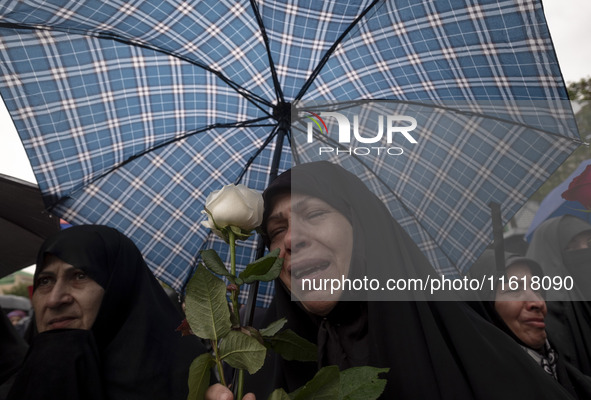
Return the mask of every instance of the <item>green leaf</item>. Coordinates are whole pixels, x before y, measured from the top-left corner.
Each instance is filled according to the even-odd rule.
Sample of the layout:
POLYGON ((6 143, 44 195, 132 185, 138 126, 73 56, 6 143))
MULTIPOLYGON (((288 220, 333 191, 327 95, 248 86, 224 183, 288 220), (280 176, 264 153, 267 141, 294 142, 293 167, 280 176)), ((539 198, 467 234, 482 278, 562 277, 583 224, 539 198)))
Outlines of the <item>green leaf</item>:
POLYGON ((247 266, 243 272, 239 274, 239 277, 244 280, 245 283, 251 283, 255 281, 270 281, 276 279, 280 274, 283 263, 283 259, 278 257, 279 253, 279 249, 276 249, 260 258, 247 266))
POLYGON ((249 326, 241 326, 240 329, 243 333, 250 336, 254 338, 261 344, 264 346, 264 340, 259 331, 253 327, 249 326))
POLYGON ((211 368, 215 365, 215 361, 211 354, 205 353, 194 359, 190 366, 189 372, 188 383, 189 389, 188 400, 199 400, 203 399, 206 391, 210 385, 210 380, 211 368))
POLYGON ((266 339, 270 344, 272 349, 286 360, 309 361, 317 361, 317 349, 316 345, 301 337, 291 330, 287 329, 280 332, 272 337, 266 339))
POLYGON ((259 330, 261 336, 266 337, 271 337, 277 333, 287 322, 287 318, 282 318, 278 320, 269 324, 269 326, 263 329, 259 330))
POLYGON ((294 396, 290 395, 293 400, 339 400, 340 390, 340 373, 337 366, 328 366, 319 370, 314 377, 295 393, 294 396))
POLYGON ((215 274, 228 277, 233 276, 226 268, 223 262, 216 251, 212 249, 208 249, 200 252, 201 257, 205 265, 209 270, 215 274))
POLYGON ((187 285, 186 296, 186 312, 187 320, 193 332, 201 338, 217 340, 225 336, 231 330, 230 313, 226 296, 226 285, 222 280, 215 276, 200 264, 196 272, 187 285))
POLYGON ((267 349, 254 338, 239 331, 233 331, 227 334, 221 342, 219 348, 221 353, 220 357, 231 366, 235 368, 247 370, 252 375, 261 368, 264 362, 267 349))
POLYGON ((232 312, 230 312, 230 321, 232 329, 239 328, 241 324, 241 322, 238 316, 236 316, 236 314, 232 312))
POLYGON ((290 396, 286 393, 284 389, 280 388, 275 390, 274 390, 268 398, 267 400, 291 400, 290 396))
POLYGON ((371 400, 376 399, 383 393, 387 380, 379 378, 379 374, 388 372, 390 368, 378 368, 367 366, 350 368, 341 372, 341 400, 371 400))

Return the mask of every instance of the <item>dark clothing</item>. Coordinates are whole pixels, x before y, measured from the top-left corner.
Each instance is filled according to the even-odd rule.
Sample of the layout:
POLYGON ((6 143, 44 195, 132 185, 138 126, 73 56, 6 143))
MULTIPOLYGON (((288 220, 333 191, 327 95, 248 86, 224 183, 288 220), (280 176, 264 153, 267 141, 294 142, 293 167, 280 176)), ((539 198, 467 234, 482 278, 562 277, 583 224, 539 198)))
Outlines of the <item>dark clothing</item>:
POLYGON ((36 336, 26 361, 24 369, 19 374, 10 393, 10 399, 61 400, 77 400, 81 399, 96 400, 106 399, 101 378, 100 361, 92 331, 73 329, 71 330, 54 330, 45 332, 36 336))
POLYGON ((76 226, 65 230, 48 239, 40 250, 35 277, 35 283, 48 253, 84 271, 105 290, 97 317, 90 331, 72 330, 60 330, 44 332, 35 337, 23 369, 16 381, 9 399, 155 399, 186 399, 188 391, 187 380, 189 366, 193 358, 205 351, 195 336, 181 337, 180 333, 175 331, 183 319, 145 263, 139 251, 132 241, 114 229, 102 226, 76 226))
MULTIPOLYGON (((535 231, 526 256, 539 262, 545 276, 572 276, 578 286, 588 291, 591 286, 591 248, 572 251, 565 250, 568 243, 573 237, 583 232, 591 230, 590 224, 574 216, 566 215, 561 217, 551 218, 540 225, 535 231)), ((591 301, 580 301, 581 297, 566 291, 558 293, 550 293, 547 299, 548 314, 546 318, 547 329, 554 341, 554 345, 562 356, 586 375, 591 376, 591 301)), ((588 292, 584 298, 589 299, 588 292)))
MULTIPOLYGON (((584 374, 569 362, 557 351, 555 351, 555 357, 554 364, 557 382, 567 390, 573 398, 582 400, 591 399, 591 377, 584 374)), ((522 351, 527 355, 526 346, 519 338, 518 339, 498 314, 490 303, 478 303, 474 302, 470 304, 476 311, 486 319, 490 321, 501 331, 506 334, 522 347, 522 351)), ((530 366, 523 366, 528 368, 543 370, 543 369, 532 357, 532 362, 530 366)), ((549 337, 548 343, 553 343, 553 339, 549 337)), ((552 349, 556 350, 553 344, 552 349)))
POLYGON ((13 382, 14 376, 24 360, 28 347, 26 343, 18 333, 6 315, 3 309, 0 306, 0 400, 4 400, 13 382))
MULTIPOLYGON (((390 368, 383 399, 520 399, 570 399, 570 394, 540 368, 531 368, 532 360, 514 341, 482 318, 463 302, 403 301, 390 302, 376 301, 340 302, 325 319, 310 315, 297 302, 293 302, 283 285, 278 281, 276 285, 276 295, 267 313, 264 325, 286 316, 288 327, 319 346, 318 366, 334 363, 342 368, 361 365, 390 368)), ((326 162, 299 165, 291 170, 291 191, 321 198, 349 219, 353 228, 354 246, 350 274, 373 276, 380 260, 388 260, 398 279, 436 274, 416 245, 392 217, 381 201, 369 191, 358 178, 339 167, 326 162)), ((259 376, 255 375, 247 384, 247 389, 262 399, 276 387, 282 387, 289 393, 304 384, 317 371, 318 365, 283 360, 271 354, 272 365, 266 365, 259 376)), ((272 195, 265 196, 266 210, 272 203, 272 195)), ((271 184, 272 192, 281 192, 271 184)))

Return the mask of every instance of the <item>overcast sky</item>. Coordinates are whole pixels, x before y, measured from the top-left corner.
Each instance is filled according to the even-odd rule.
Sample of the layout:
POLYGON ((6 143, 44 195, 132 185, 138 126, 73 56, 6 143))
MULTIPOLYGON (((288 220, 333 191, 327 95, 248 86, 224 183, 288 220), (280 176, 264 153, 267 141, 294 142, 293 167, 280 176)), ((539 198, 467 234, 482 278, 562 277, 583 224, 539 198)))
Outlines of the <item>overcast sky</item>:
MULTIPOLYGON (((591 76, 591 47, 589 43, 591 36, 591 0, 543 0, 544 8, 549 27, 563 75, 567 83, 591 76)), ((0 102, 0 173, 17 177, 32 182, 36 181, 12 122, 2 102, 0 102)))

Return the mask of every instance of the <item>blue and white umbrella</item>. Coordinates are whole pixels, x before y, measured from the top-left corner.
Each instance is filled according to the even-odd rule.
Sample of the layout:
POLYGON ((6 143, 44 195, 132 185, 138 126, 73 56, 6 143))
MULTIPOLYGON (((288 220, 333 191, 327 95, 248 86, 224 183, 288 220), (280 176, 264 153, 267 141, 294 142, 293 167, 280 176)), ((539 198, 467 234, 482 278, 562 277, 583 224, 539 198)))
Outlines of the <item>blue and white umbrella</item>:
MULTIPOLYGON (((540 1, 505 0, 369 1, 297 2, 293 1, 93 0, 4 0, 0 5, 0 91, 23 142, 46 203, 53 212, 73 224, 96 223, 111 225, 134 239, 156 275, 176 289, 182 289, 194 269, 199 249, 220 245, 201 225, 203 204, 208 193, 228 183, 239 181, 259 191, 267 185, 274 153, 280 172, 292 163, 291 147, 307 126, 290 127, 290 104, 315 114, 328 123, 329 131, 313 136, 336 149, 334 119, 322 113, 343 109, 338 104, 361 100, 390 100, 376 106, 387 114, 411 115, 417 123, 414 144, 405 142, 403 154, 386 158, 364 158, 363 149, 350 156, 342 152, 328 157, 361 175, 383 199, 440 273, 465 271, 492 238, 489 202, 500 203, 506 222, 580 143, 540 1)), ((304 162, 318 158, 304 140, 297 161, 304 162)), ((254 258, 254 243, 249 243, 240 256, 243 263, 254 258)), ((269 285, 259 298, 261 306, 267 303, 272 289, 269 285)))

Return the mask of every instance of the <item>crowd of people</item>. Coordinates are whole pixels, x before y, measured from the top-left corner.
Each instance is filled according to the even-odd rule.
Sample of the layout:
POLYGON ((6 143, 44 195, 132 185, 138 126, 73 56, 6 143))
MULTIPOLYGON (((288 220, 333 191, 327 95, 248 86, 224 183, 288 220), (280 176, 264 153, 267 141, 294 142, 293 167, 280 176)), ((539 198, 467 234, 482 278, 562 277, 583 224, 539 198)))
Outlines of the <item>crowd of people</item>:
MULTIPOLYGON (((517 287, 496 286, 490 296, 477 301, 431 301, 420 298, 397 301, 370 301, 362 297, 343 302, 338 296, 325 299, 313 293, 297 293, 293 287, 304 277, 322 271, 325 276, 364 276, 380 267, 380 274, 395 270, 398 278, 436 275, 427 259, 382 203, 359 178, 339 166, 326 162, 314 162, 294 167, 280 175, 263 193, 265 205, 262 228, 268 249, 279 249, 284 262, 272 304, 257 320, 258 329, 277 319, 287 318, 287 327, 318 346, 317 362, 288 361, 270 352, 261 371, 246 378, 247 399, 265 399, 277 387, 292 392, 307 382, 323 366, 336 365, 341 369, 365 365, 388 368, 383 399, 591 399, 591 303, 535 290, 529 284, 534 277, 567 273, 584 280, 591 260, 591 225, 570 215, 548 220, 537 229, 526 255, 506 255, 503 272, 496 267, 492 250, 486 251, 470 272, 520 281, 517 287)), ((1 353, 0 395, 10 399, 187 399, 187 379, 191 361, 206 350, 196 336, 182 336, 176 330, 183 317, 146 265, 139 250, 130 239, 114 229, 103 226, 71 226, 48 239, 40 249, 34 279, 33 302, 35 331, 28 348, 7 319, 2 325, 3 337, 1 353)), ((231 390, 212 382, 205 399, 233 399, 231 390)))

